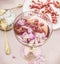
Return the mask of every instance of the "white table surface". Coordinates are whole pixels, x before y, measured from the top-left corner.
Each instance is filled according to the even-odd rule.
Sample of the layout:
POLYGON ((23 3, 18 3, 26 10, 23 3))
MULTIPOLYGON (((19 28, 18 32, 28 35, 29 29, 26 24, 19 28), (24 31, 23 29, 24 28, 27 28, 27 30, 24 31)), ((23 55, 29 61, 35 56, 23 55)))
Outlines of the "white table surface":
MULTIPOLYGON (((4 35, 3 31, 0 31, 0 64, 27 64, 25 60, 22 58, 21 47, 22 46, 17 40, 14 34, 14 31, 12 30, 7 32, 7 38, 8 36, 9 43, 11 50, 11 54, 10 55, 6 55, 5 52, 5 46, 4 35), (14 59, 11 57, 15 56, 17 58, 14 59)), ((47 43, 41 47, 42 49, 42 54, 45 55, 45 56, 47 60, 48 64, 60 64, 60 30, 56 30, 58 31, 53 31, 53 32, 47 43)), ((12 4, 14 8, 15 4, 17 5, 19 2, 19 0, 0 0, 0 8, 7 8, 12 7, 12 4), (14 4, 13 5, 13 3, 14 3, 14 4)), ((22 2, 24 1, 20 0, 20 3, 24 3, 22 2)), ((21 12, 19 13, 23 12, 21 10, 23 9, 18 10, 21 12)))

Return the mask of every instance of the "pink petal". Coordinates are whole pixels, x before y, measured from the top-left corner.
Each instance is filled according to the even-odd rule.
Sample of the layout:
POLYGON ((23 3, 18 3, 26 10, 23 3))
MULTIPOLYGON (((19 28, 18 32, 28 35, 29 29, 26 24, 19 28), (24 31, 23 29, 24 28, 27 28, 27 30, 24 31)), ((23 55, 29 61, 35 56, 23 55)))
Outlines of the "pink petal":
POLYGON ((46 34, 44 33, 42 33, 42 38, 45 38, 46 36, 46 34))
POLYGON ((30 28, 28 28, 28 33, 32 33, 32 29, 30 28))
POLYGON ((24 32, 21 36, 23 38, 25 38, 23 37, 27 35, 27 32, 24 32))

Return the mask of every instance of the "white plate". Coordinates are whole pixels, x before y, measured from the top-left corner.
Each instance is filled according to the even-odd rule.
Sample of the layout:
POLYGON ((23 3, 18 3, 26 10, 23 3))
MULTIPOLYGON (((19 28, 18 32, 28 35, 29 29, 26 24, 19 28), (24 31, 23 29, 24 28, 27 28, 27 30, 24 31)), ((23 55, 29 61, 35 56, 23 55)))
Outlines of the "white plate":
MULTIPOLYGON (((56 24, 53 24, 53 30, 59 29, 60 27, 60 9, 58 9, 51 5, 54 9, 59 15, 57 20, 58 20, 56 24)), ((32 2, 32 0, 26 0, 23 7, 23 12, 27 11, 31 11, 32 10, 33 12, 32 8, 31 10, 29 6, 32 2)), ((42 2, 46 2, 46 0, 42 0, 42 2)), ((35 0, 35 1, 36 1, 37 0, 35 0)))

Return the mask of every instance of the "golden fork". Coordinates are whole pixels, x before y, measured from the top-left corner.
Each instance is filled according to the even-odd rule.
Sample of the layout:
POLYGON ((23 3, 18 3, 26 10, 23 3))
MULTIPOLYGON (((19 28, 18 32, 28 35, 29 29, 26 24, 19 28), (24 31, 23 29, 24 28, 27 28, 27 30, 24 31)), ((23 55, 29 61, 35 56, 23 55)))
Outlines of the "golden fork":
MULTIPOLYGON (((6 45, 5 50, 5 52, 8 56, 11 52, 9 45, 7 36, 6 32, 7 28, 7 24, 5 19, 1 19, 3 20, 0 20, 0 28, 1 26, 4 31, 5 41, 5 47, 6 45)), ((19 8, 23 7, 23 5, 22 4, 18 4, 18 5, 12 8, 8 9, 0 9, 0 15, 2 15, 8 10, 19 8)))
POLYGON ((4 30, 5 42, 5 52, 8 56, 11 52, 8 41, 7 34, 6 35, 7 24, 5 20, 6 19, 2 19, 1 21, 0 19, 0 24, 1 26, 4 30))
POLYGON ((18 4, 18 5, 10 9, 21 8, 24 6, 22 4, 18 4))

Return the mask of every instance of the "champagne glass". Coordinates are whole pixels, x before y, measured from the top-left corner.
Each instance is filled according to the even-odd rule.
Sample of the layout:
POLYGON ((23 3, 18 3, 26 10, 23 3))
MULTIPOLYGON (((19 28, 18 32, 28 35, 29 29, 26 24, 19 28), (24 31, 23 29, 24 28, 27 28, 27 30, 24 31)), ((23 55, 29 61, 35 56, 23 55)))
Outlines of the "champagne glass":
MULTIPOLYGON (((14 30, 17 40, 23 45, 26 47, 24 48, 24 57, 27 61, 29 61, 29 62, 32 61, 33 63, 30 64, 38 64, 38 63, 35 62, 35 63, 33 61, 38 57, 36 55, 35 52, 37 52, 38 49, 38 47, 41 47, 47 40, 49 38, 52 32, 52 23, 51 23, 49 18, 48 15, 42 13, 37 13, 32 11, 24 12, 20 14, 15 20, 15 23, 14 23, 14 30)), ((39 64, 41 64, 39 63, 39 64)), ((45 64, 45 63, 44 63, 45 64)))

